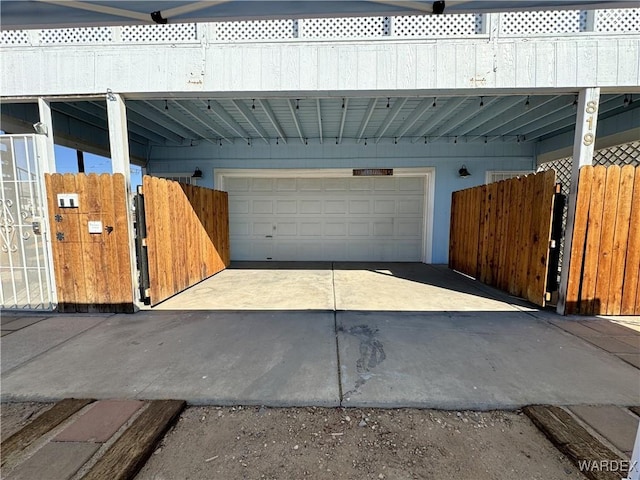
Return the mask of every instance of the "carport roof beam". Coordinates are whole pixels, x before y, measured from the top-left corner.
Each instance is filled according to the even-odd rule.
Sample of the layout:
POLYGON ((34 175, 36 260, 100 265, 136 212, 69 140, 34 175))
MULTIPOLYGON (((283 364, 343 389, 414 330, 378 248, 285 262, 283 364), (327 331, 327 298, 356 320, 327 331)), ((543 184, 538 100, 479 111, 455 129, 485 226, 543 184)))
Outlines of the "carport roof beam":
MULTIPOLYGON (((485 108, 489 109, 491 105, 497 101, 499 97, 494 97, 484 102, 484 107, 479 107, 474 101, 470 104, 458 115, 456 115, 455 120, 447 124, 438 131, 431 135, 432 139, 435 140, 454 131, 456 127, 463 124, 468 120, 479 114, 480 108, 484 109, 485 108)), ((461 134, 457 134, 456 136, 461 136, 461 134)))
POLYGON ((377 102, 378 98, 372 98, 369 102, 367 109, 361 123, 357 137, 357 143, 359 143, 363 137, 366 129, 375 109, 377 102))
POLYGON ((208 100, 205 104, 209 107, 210 105, 210 111, 214 114, 231 130, 237 135, 242 138, 247 138, 250 136, 242 126, 225 110, 223 106, 216 101, 212 100, 208 100))
POLYGON ((379 143, 381 139, 397 116, 400 112, 406 102, 407 102, 408 98, 404 97, 396 100, 393 106, 380 127, 374 136, 376 137, 375 143, 379 143))
POLYGON ((252 113, 250 109, 240 100, 231 99, 231 101, 236 108, 239 112, 252 127, 265 143, 269 144, 268 135, 266 131, 252 113))
POLYGON ((288 101, 287 99, 287 104, 289 107, 293 120, 299 136, 302 143, 305 144, 305 136, 296 113, 296 105, 294 104, 294 100, 289 99, 288 101))
POLYGON ((172 105, 176 105, 201 124, 208 130, 214 133, 218 137, 223 140, 227 141, 229 143, 234 143, 229 138, 220 131, 212 127, 210 120, 203 114, 199 111, 191 108, 184 102, 179 102, 172 99, 172 105))
POLYGON ((319 141, 321 145, 323 142, 323 127, 322 122, 321 107, 320 98, 316 99, 317 113, 319 132, 319 141))
POLYGON ((397 129, 395 136, 398 140, 402 138, 414 125, 426 112, 428 109, 432 107, 432 100, 424 99, 414 110, 406 119, 402 125, 397 129))
POLYGON ((430 130, 442 120, 446 118, 458 108, 466 101, 466 97, 461 97, 457 98, 452 98, 439 108, 439 110, 432 115, 418 130, 417 134, 412 143, 415 143, 430 132, 430 130))
POLYGON ((273 111, 270 104, 267 99, 258 99, 257 101, 265 113, 275 130, 280 139, 286 144, 287 142, 287 138, 273 111))
POLYGON ((168 130, 172 131, 184 138, 190 138, 198 135, 195 131, 184 127, 180 124, 172 119, 168 120, 166 119, 165 115, 158 115, 158 111, 153 106, 149 105, 145 102, 133 101, 129 100, 126 105, 127 110, 135 112, 145 117, 154 123, 163 127, 168 130))
POLYGON ((340 125, 338 143, 342 143, 342 140, 347 113, 348 109, 348 104, 349 100, 350 99, 346 98, 343 100, 342 113, 341 121, 340 125))
MULTIPOLYGON (((208 133, 204 133, 201 129, 194 126, 190 123, 186 123, 172 116, 171 119, 175 122, 184 127, 192 131, 197 135, 199 139, 203 139, 212 144, 217 145, 217 141, 215 141, 209 137, 208 133)), ((145 103, 152 108, 156 110, 161 114, 165 115, 167 114, 163 108, 155 105, 149 101, 145 103)))
POLYGON ((463 130, 459 131, 459 135, 465 135, 501 114, 518 104, 522 102, 522 97, 518 96, 514 97, 503 97, 497 102, 500 104, 493 107, 480 114, 472 121, 466 123, 463 130))

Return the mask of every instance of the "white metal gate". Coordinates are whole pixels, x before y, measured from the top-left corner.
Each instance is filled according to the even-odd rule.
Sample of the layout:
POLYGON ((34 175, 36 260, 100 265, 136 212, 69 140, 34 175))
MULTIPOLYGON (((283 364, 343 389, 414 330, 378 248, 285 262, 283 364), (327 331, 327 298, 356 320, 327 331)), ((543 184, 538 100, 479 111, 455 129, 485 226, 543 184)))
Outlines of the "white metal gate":
POLYGON ((1 166, 0 191, 0 308, 16 310, 53 310, 56 301, 52 275, 49 233, 47 227, 46 197, 44 187, 44 177, 39 166, 45 164, 41 156, 46 154, 44 148, 38 148, 38 140, 36 135, 0 135, 0 160, 1 166))

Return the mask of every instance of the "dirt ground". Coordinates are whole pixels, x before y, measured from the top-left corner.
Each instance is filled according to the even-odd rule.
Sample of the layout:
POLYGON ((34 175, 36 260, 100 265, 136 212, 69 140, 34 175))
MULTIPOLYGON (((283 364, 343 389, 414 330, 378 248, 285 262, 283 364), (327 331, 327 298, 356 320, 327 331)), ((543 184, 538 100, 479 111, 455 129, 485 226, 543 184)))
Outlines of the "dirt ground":
POLYGON ((136 478, 142 480, 245 479, 403 479, 510 480, 517 478, 548 480, 585 479, 574 466, 520 412, 448 412, 408 409, 387 410, 364 409, 224 407, 193 407, 186 410, 174 428, 169 432, 136 478))
POLYGON ((34 403, 27 402, 23 403, 0 403, 0 435, 1 441, 3 441, 39 415, 51 407, 54 404, 46 403, 34 403))

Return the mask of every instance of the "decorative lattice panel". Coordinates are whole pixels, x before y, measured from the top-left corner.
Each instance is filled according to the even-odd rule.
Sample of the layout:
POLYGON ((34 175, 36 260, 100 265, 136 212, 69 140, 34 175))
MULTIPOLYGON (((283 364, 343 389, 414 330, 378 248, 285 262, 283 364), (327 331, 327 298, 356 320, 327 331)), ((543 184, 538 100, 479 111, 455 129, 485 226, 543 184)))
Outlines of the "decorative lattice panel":
POLYGON ((108 27, 83 27, 81 28, 47 29, 40 31, 40 44, 98 44, 112 41, 112 28, 108 27))
POLYGON ((566 10, 564 11, 545 11, 523 12, 508 12, 500 14, 500 34, 507 35, 552 34, 575 33, 585 31, 587 26, 587 12, 579 10, 566 10))
POLYGON ((297 20, 287 19, 285 20, 247 21, 221 22, 215 24, 216 30, 216 40, 223 41, 264 40, 280 40, 296 38, 298 35, 298 24, 297 20))
POLYGON ((405 16, 393 17, 393 37, 401 37, 462 36, 479 34, 483 33, 483 15, 479 14, 461 14, 459 15, 435 15, 405 16))
POLYGON ((128 43, 166 43, 191 42, 197 40, 196 23, 187 23, 183 24, 149 25, 126 26, 121 29, 121 41, 128 43))
POLYGON ((380 37, 390 35, 390 17, 354 17, 352 18, 321 18, 300 20, 300 37, 305 38, 330 38, 334 39, 345 38, 380 37))
POLYGON ((640 8, 630 8, 628 9, 620 9, 600 10, 596 11, 595 23, 594 30, 598 32, 640 32, 640 8))
POLYGON ((2 30, 0 37, 0 45, 26 45, 30 44, 29 35, 26 30, 2 30))

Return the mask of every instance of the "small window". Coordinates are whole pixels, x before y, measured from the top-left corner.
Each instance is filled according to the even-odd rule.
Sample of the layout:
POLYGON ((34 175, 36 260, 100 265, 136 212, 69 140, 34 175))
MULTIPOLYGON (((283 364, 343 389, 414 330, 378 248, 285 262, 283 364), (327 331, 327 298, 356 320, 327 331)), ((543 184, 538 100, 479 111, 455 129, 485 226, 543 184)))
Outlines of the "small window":
POLYGON ((535 173, 534 171, 527 170, 525 171, 486 171, 486 184, 500 181, 513 178, 524 176, 535 173))

